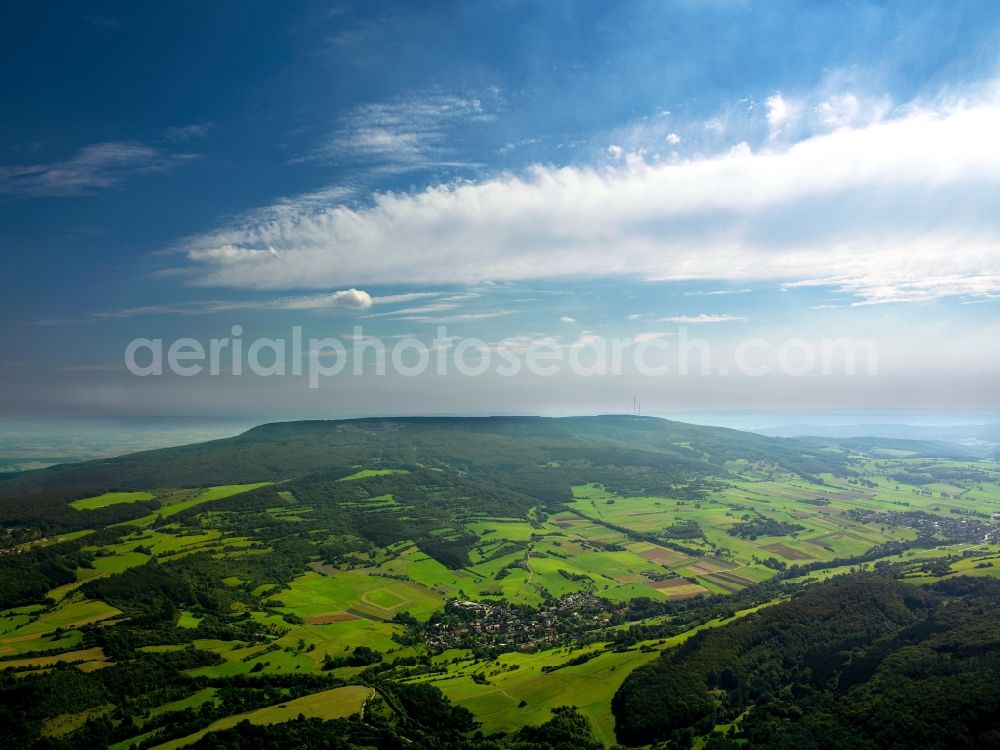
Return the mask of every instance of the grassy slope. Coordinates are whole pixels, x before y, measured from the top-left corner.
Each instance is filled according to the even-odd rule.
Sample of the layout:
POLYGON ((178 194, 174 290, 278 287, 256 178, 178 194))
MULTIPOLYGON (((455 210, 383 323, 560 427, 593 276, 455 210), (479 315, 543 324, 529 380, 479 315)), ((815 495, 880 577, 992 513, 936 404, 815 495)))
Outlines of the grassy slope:
POLYGON ((347 686, 313 694, 292 700, 275 706, 271 706, 217 720, 203 730, 185 737, 155 746, 154 750, 172 750, 192 744, 209 732, 223 730, 234 726, 244 719, 252 723, 265 724, 279 723, 292 720, 301 714, 308 718, 320 718, 331 719, 345 717, 360 711, 373 692, 370 688, 362 686, 347 686))

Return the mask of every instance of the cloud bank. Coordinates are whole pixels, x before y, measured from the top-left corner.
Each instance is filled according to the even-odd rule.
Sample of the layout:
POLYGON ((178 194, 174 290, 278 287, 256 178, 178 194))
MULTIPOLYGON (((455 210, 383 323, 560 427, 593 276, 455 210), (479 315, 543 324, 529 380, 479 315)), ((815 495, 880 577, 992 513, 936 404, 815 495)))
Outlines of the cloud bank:
MULTIPOLYGON (((654 280, 768 281, 792 285, 829 285, 851 296, 854 304, 924 300, 957 295, 978 296, 1000 294, 1000 147, 1000 100, 996 88, 974 100, 911 104, 861 125, 844 125, 830 112, 823 113, 832 129, 788 144, 772 142, 755 151, 744 142, 716 155, 665 162, 630 153, 611 167, 537 166, 523 175, 503 174, 482 181, 435 186, 411 194, 381 193, 361 208, 306 195, 222 229, 189 239, 180 247, 200 285, 247 288, 302 288, 393 283, 467 283, 554 278, 626 276, 654 280)), ((770 102, 773 128, 791 128, 796 111, 784 98, 770 102)))

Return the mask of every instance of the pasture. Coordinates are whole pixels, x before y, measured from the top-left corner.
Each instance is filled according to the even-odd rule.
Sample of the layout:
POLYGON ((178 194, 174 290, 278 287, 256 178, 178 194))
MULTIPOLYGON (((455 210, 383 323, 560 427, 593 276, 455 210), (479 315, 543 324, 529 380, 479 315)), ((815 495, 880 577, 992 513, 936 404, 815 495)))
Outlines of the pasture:
POLYGON ((147 492, 108 492, 98 496, 72 501, 70 505, 79 510, 92 510, 110 505, 125 503, 132 503, 145 500, 151 500, 155 499, 155 495, 147 492))
POLYGON ((348 686, 324 691, 292 700, 284 703, 230 716, 217 720, 204 729, 180 739, 156 745, 153 750, 172 750, 192 744, 209 732, 223 730, 234 726, 244 720, 257 724, 273 724, 295 719, 301 714, 307 718, 318 718, 331 719, 349 716, 360 711, 373 692, 370 687, 358 686, 348 686))

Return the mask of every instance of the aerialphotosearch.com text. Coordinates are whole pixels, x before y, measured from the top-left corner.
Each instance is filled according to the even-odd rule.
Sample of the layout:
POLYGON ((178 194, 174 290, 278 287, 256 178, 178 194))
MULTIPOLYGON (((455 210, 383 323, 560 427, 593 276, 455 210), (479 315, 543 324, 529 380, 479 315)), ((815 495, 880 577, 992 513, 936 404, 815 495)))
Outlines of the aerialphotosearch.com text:
POLYGON ((412 378, 423 374, 481 376, 490 373, 505 377, 528 374, 544 378, 567 372, 581 376, 613 376, 631 372, 650 377, 704 375, 757 377, 777 373, 792 376, 877 374, 877 347, 871 339, 827 338, 817 339, 795 338, 773 341, 757 337, 729 340, 718 346, 682 327, 670 332, 644 333, 625 338, 606 338, 588 332, 571 343, 547 336, 515 336, 491 343, 474 337, 449 336, 446 326, 439 326, 433 339, 426 341, 411 336, 387 340, 365 334, 360 325, 347 337, 304 338, 302 326, 292 326, 288 338, 260 337, 245 341, 243 326, 233 325, 226 336, 203 341, 188 337, 166 340, 158 338, 134 338, 125 349, 125 365, 131 374, 141 377, 170 375, 183 376, 305 376, 310 388, 318 388, 324 379, 345 375, 362 376, 396 374, 412 378))

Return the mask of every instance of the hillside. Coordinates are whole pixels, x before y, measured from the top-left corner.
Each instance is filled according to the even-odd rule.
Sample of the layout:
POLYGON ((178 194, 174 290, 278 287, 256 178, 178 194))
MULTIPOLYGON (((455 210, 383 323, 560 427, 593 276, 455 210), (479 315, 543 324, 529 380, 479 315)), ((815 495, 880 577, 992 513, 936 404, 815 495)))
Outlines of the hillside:
MULTIPOLYGON (((766 747, 893 747, 871 724, 852 725, 863 695, 875 695, 929 665, 931 694, 952 686, 933 675, 947 667, 976 687, 992 677, 997 572, 1000 566, 1000 469, 993 462, 938 455, 925 443, 810 443, 646 418, 608 416, 583 418, 379 419, 261 425, 235 438, 25 473, 0 481, 0 745, 14 748, 345 747, 479 748, 483 750, 586 748, 664 740, 672 747, 725 747, 730 738, 766 747), (925 650, 892 672, 913 644, 925 650)), ((973 746, 989 746, 992 728, 975 703, 959 717, 937 715, 909 693, 893 693, 925 718, 921 732, 939 727, 973 746)))
MULTIPOLYGON (((758 748, 914 748, 937 749, 997 747, 1000 740, 1000 699, 995 688, 1000 675, 1000 583, 990 580, 952 580, 924 589, 879 578, 859 578, 834 582, 809 590, 793 601, 769 608, 727 627, 703 633, 630 675, 613 699, 619 740, 634 745, 701 735, 720 725, 735 728, 731 733, 758 748)), ((712 741, 712 748, 735 748, 741 745, 720 736, 712 741)))
POLYGON ((9 521, 29 520, 48 523, 53 530, 73 530, 98 522, 124 520, 119 508, 87 515, 65 507, 67 501, 115 490, 198 487, 238 483, 289 480, 317 472, 349 472, 353 466, 374 464, 391 468, 417 465, 450 471, 483 473, 510 489, 543 495, 558 492, 561 500, 588 468, 635 469, 644 478, 636 490, 687 484, 696 489, 706 477, 727 475, 726 462, 741 460, 764 463, 805 476, 843 468, 843 457, 793 440, 766 437, 720 428, 698 426, 658 419, 624 416, 555 419, 524 417, 480 418, 394 418, 264 424, 233 438, 15 474, 0 479, 0 507, 9 521), (547 479, 541 487, 536 476, 541 466, 551 478, 554 463, 566 467, 566 478, 547 479))

